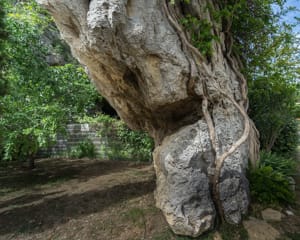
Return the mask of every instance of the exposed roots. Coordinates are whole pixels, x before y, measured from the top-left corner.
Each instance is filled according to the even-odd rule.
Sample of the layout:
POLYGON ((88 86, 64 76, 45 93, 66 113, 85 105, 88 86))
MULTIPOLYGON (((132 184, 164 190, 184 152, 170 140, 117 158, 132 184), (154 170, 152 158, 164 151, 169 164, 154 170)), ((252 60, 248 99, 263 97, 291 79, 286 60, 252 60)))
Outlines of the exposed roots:
MULTIPOLYGON (((213 151, 215 154, 215 160, 213 164, 215 168, 212 184, 213 188, 213 197, 222 221, 224 221, 224 215, 222 205, 220 199, 220 195, 218 186, 222 167, 226 159, 232 154, 244 143, 249 139, 249 154, 252 165, 256 166, 255 163, 258 158, 259 145, 258 138, 258 133, 253 123, 250 119, 247 114, 248 101, 247 94, 247 83, 245 77, 241 74, 236 65, 236 61, 231 57, 230 50, 226 56, 227 59, 233 70, 236 74, 240 81, 242 100, 240 104, 230 95, 217 86, 213 86, 217 92, 225 98, 227 98, 240 113, 244 120, 244 130, 242 136, 237 141, 233 143, 231 147, 219 156, 218 142, 216 136, 215 127, 208 109, 209 96, 206 85, 205 79, 202 78, 203 95, 202 98, 202 111, 207 124, 211 143, 213 151)), ((216 79, 213 73, 206 64, 204 58, 201 54, 198 49, 193 46, 188 40, 184 31, 178 23, 178 18, 177 20, 174 13, 172 17, 172 8, 169 9, 168 0, 163 0, 163 7, 166 15, 170 23, 174 28, 181 39, 182 43, 189 52, 195 62, 199 74, 203 72, 212 79, 216 79)))
POLYGON ((204 116, 205 120, 207 123, 210 135, 210 138, 213 150, 215 153, 216 155, 218 151, 217 147, 217 144, 215 130, 211 116, 209 113, 208 108, 208 100, 206 96, 204 96, 202 100, 202 109, 204 116))

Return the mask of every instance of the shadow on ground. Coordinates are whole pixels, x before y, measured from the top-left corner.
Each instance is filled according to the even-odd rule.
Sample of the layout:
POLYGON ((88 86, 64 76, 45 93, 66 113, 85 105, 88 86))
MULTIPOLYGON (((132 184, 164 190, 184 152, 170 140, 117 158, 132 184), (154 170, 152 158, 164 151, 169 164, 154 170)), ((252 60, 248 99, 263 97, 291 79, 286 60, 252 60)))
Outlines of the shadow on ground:
POLYGON ((155 186, 154 180, 149 180, 145 181, 114 186, 103 190, 93 190, 78 194, 65 194, 61 196, 49 199, 44 199, 41 203, 28 206, 25 206, 6 211, 0 214, 0 235, 12 233, 28 233, 41 232, 53 227, 56 224, 62 224, 72 219, 86 215, 99 212, 116 204, 121 203, 132 198, 138 197, 153 191, 155 186))
POLYGON ((40 233, 57 225, 65 223, 73 219, 77 219, 83 216, 103 211, 113 206, 120 205, 133 198, 145 195, 153 191, 155 187, 155 182, 153 178, 145 178, 143 174, 133 181, 131 179, 131 175, 128 175, 128 181, 119 180, 109 184, 110 179, 114 180, 119 177, 129 172, 133 169, 137 169, 145 167, 145 165, 137 165, 127 162, 111 161, 81 160, 72 161, 64 159, 49 160, 37 161, 37 169, 30 171, 19 166, 4 167, 0 167, 0 235, 28 233, 40 233), (90 188, 82 187, 87 180, 89 184, 95 184, 90 188), (100 187, 102 179, 105 179, 107 176, 107 180, 100 187), (72 189, 70 190, 71 179, 76 179, 72 183, 72 189), (96 182, 96 177, 100 177, 96 182))
POLYGON ((98 161, 88 160, 76 160, 72 161, 64 159, 51 159, 47 160, 37 161, 35 170, 29 170, 26 168, 19 165, 13 165, 9 167, 0 167, 0 196, 8 192, 17 191, 26 188, 38 187, 45 184, 53 184, 73 179, 78 179, 85 181, 93 177, 104 175, 108 173, 113 173, 123 171, 128 168, 129 162, 98 161))
POLYGON ((0 204, 0 209, 9 207, 11 206, 28 204, 32 203, 32 202, 40 200, 46 197, 62 193, 63 191, 56 191, 54 192, 42 194, 28 194, 18 197, 6 201, 2 201, 0 204))

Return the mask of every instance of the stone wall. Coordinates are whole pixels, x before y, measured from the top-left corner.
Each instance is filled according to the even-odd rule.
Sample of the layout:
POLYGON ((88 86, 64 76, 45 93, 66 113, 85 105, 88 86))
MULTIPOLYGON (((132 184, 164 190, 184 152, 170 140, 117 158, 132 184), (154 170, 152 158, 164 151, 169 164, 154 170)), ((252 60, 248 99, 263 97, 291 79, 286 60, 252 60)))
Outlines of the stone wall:
MULTIPOLYGON (((117 125, 111 124, 109 126, 105 123, 95 123, 91 124, 86 123, 82 124, 67 124, 65 134, 58 135, 56 144, 49 148, 40 150, 37 155, 38 158, 53 157, 74 157, 78 156, 79 145, 88 140, 93 143, 96 157, 100 159, 121 160, 148 161, 152 161, 152 153, 151 155, 152 148, 142 142, 133 143, 129 140, 120 136, 117 125)), ((137 138, 143 137, 145 136, 137 136, 137 138)), ((146 136, 144 140, 147 141, 146 136)))
POLYGON ((106 137, 100 136, 101 125, 94 125, 85 123, 83 124, 68 124, 66 128, 66 134, 62 135, 61 133, 57 138, 57 143, 50 148, 41 150, 38 155, 41 157, 51 157, 64 156, 68 154, 72 148, 76 148, 80 143, 86 140, 91 140, 95 147, 97 157, 102 158, 108 158, 107 153, 105 149, 109 147, 109 144, 106 137))

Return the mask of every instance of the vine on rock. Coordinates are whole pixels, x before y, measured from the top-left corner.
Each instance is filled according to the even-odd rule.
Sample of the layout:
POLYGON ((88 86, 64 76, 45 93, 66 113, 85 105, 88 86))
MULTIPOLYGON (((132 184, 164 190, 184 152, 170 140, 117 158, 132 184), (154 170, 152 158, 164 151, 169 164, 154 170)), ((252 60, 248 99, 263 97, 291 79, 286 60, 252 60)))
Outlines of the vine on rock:
POLYGON ((191 41, 194 46, 200 51, 200 53, 208 58, 211 58, 213 49, 212 48, 212 44, 213 40, 218 40, 218 39, 211 31, 212 27, 210 23, 206 20, 199 19, 189 14, 180 20, 180 22, 184 28, 188 31, 189 31, 189 35, 191 36, 191 41))
MULTIPOLYGON (((220 198, 219 181, 221 172, 225 159, 235 152, 242 144, 249 140, 250 155, 251 161, 254 165, 258 157, 259 146, 258 139, 258 133, 254 125, 247 115, 247 86, 245 77, 240 72, 237 67, 238 63, 231 55, 232 41, 227 48, 228 49, 226 57, 233 70, 239 78, 242 97, 242 101, 239 103, 231 96, 219 87, 215 85, 212 86, 218 93, 230 101, 233 105, 240 113, 244 119, 244 129, 243 133, 239 139, 231 145, 229 149, 219 155, 218 140, 217 142, 215 127, 210 113, 208 108, 209 104, 212 100, 208 93, 206 78, 201 78, 203 90, 202 103, 202 111, 208 128, 212 149, 215 155, 210 174, 213 188, 213 198, 222 222, 224 221, 224 215, 222 205, 220 198)), ((187 27, 191 22, 195 22, 194 18, 190 17, 182 21, 176 14, 176 8, 175 1, 170 2, 173 6, 169 6, 169 1, 165 0, 163 3, 163 9, 169 21, 176 31, 183 45, 183 49, 185 50, 187 55, 192 57, 193 63, 189 59, 191 68, 190 77, 191 79, 193 70, 192 67, 195 66, 199 77, 199 74, 204 72, 208 77, 207 79, 216 79, 215 75, 206 63, 204 55, 208 52, 200 50, 202 49, 193 45, 195 42, 192 36, 192 44, 188 39, 185 31, 182 27, 187 27)), ((208 40, 214 39, 212 36, 208 40)), ((200 24, 199 19, 196 22, 200 24)), ((209 82, 212 84, 213 80, 209 82)), ((203 40, 201 38, 197 40, 203 40)), ((183 1, 187 3, 188 1, 183 1)), ((187 30, 192 30, 188 28, 187 30)))

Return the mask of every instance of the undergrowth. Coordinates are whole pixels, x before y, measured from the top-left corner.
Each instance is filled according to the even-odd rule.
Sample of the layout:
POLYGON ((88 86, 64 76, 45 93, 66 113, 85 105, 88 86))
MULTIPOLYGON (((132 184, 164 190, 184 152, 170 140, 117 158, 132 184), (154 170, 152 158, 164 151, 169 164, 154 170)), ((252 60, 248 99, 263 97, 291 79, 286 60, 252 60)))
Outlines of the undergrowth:
POLYGON ((253 200, 264 205, 280 205, 293 204, 295 201, 295 195, 290 184, 289 178, 294 172, 295 174, 296 166, 295 160, 288 158, 283 157, 273 153, 261 152, 261 157, 260 162, 258 167, 254 169, 250 169, 248 173, 248 177, 250 184, 250 191, 252 199, 253 200))
POLYGON ((68 154, 69 157, 72 158, 82 158, 86 157, 91 158, 95 158, 96 156, 96 152, 95 147, 92 141, 88 139, 85 140, 81 142, 75 147, 71 148, 70 152, 68 154))

